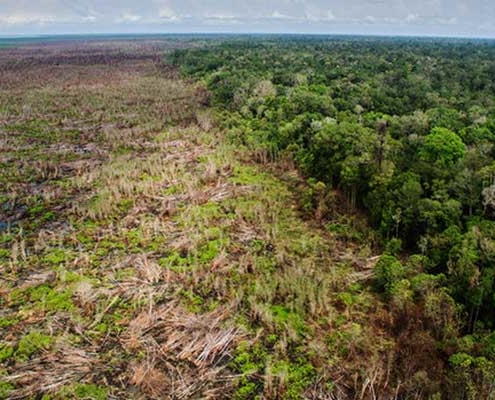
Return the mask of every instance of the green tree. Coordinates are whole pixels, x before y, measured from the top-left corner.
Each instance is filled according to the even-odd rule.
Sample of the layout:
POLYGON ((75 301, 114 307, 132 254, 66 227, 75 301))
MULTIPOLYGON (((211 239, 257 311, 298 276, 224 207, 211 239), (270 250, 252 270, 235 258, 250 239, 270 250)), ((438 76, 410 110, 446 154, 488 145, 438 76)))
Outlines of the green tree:
POLYGON ((440 168, 450 168, 459 160, 463 158, 466 153, 466 147, 458 135, 451 131, 445 128, 434 128, 429 135, 426 136, 422 147, 420 150, 420 159, 429 163, 431 163, 440 168))

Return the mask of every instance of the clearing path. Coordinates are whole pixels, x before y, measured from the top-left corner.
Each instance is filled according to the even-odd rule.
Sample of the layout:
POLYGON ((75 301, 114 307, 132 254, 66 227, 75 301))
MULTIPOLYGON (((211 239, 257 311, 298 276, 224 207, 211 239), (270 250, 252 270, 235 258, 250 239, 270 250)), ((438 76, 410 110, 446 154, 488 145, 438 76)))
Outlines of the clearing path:
POLYGON ((214 112, 204 107, 208 96, 202 88, 182 81, 161 60, 162 51, 173 42, 89 42, 85 43, 59 42, 0 51, 0 114, 0 398, 87 399, 148 399, 231 398, 248 399, 261 394, 266 398, 349 398, 358 393, 365 398, 389 379, 391 342, 382 338, 385 321, 370 321, 370 315, 380 315, 379 304, 361 283, 369 274, 357 270, 371 254, 367 248, 343 251, 340 241, 302 221, 291 186, 252 162, 244 150, 233 147, 215 125, 214 112))

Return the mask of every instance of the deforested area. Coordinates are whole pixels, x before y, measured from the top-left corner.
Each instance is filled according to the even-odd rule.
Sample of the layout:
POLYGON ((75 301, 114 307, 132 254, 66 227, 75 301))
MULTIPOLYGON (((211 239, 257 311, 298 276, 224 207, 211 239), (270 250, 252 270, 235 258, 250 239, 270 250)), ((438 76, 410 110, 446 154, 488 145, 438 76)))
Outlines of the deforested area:
POLYGON ((495 42, 483 40, 388 38, 292 35, 153 35, 67 38, 59 37, 0 41, 0 399, 319 399, 346 400, 389 399, 470 400, 495 398, 495 245, 494 226, 495 42))

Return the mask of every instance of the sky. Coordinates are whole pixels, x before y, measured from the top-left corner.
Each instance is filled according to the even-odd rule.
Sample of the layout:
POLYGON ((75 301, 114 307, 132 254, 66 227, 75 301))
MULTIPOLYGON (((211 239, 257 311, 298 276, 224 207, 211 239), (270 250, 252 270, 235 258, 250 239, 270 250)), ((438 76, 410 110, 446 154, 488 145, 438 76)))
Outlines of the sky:
POLYGON ((0 36, 18 35, 100 33, 188 33, 192 32, 273 33, 306 33, 444 36, 495 37, 495 0, 0 0, 0 36))

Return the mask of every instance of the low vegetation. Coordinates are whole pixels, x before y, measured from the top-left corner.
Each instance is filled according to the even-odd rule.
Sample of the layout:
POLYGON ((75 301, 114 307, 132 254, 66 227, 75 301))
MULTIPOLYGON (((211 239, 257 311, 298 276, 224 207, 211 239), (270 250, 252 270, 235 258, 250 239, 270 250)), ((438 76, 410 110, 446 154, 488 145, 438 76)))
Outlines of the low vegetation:
POLYGON ((475 54, 464 43, 425 43, 301 38, 171 38, 25 42, 0 50, 0 179, 0 399, 189 399, 490 399, 495 395, 494 336, 492 332, 491 209, 489 203, 489 175, 479 175, 491 165, 490 84, 485 76, 467 92, 450 89, 462 70, 452 68, 454 55, 463 54, 468 68, 490 69, 491 46, 481 42, 475 54), (470 202, 456 192, 459 178, 467 185, 470 202), (429 88, 428 97, 413 93, 419 84, 429 88), (426 76, 426 60, 438 68, 426 76))

